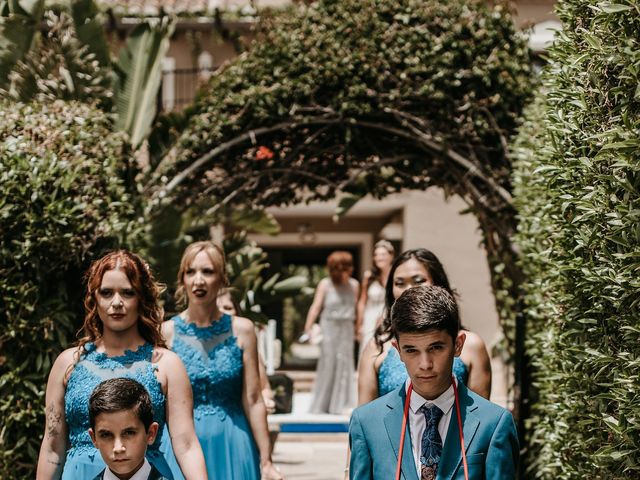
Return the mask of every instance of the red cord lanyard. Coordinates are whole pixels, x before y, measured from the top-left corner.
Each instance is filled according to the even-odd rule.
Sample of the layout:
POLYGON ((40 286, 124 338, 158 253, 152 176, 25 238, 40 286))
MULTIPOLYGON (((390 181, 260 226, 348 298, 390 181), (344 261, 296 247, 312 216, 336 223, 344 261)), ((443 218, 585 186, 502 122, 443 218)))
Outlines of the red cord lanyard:
MULTIPOLYGON (((408 388, 405 402, 399 449, 395 480, 400 480, 402 460, 403 456, 404 443, 411 394, 413 390, 412 384, 410 383, 408 388)), ((456 383, 454 378, 452 376, 452 383, 454 391, 454 402, 456 409, 458 424, 461 451, 462 455, 464 474, 465 480, 469 480, 466 454, 464 444, 463 430, 459 404, 459 397, 456 383)))

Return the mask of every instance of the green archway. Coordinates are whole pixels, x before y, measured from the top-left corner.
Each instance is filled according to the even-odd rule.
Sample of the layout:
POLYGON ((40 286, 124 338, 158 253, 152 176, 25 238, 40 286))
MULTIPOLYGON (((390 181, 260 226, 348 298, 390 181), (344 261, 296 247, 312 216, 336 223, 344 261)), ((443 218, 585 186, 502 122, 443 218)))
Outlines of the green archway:
POLYGON ((510 185, 511 162, 507 154, 507 141, 532 90, 529 53, 524 38, 516 32, 506 5, 489 6, 485 2, 403 0, 330 1, 326 0, 262 21, 254 48, 216 74, 188 114, 188 124, 172 149, 154 164, 145 188, 150 216, 160 215, 166 203, 185 209, 205 205, 211 210, 237 206, 256 208, 340 197, 345 208, 367 193, 379 198, 402 189, 423 189, 434 185, 463 198, 480 223, 503 329, 513 348, 515 337, 515 310, 522 278, 511 243, 516 224, 510 185))

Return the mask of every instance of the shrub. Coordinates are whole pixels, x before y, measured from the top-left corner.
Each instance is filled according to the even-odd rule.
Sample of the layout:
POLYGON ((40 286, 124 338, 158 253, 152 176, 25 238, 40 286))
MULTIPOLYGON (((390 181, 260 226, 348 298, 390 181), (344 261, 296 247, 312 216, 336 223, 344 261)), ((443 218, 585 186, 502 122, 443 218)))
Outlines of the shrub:
MULTIPOLYGON (((473 196, 465 190, 467 170, 447 154, 455 152, 473 164, 471 177, 481 172, 508 190, 510 165, 506 161, 501 140, 514 130, 516 121, 531 92, 529 56, 524 38, 516 33, 507 8, 501 2, 488 8, 484 1, 388 0, 343 1, 323 0, 265 19, 252 49, 215 74, 189 113, 189 123, 180 137, 178 146, 159 166, 154 187, 162 187, 156 199, 177 198, 179 204, 191 204, 200 196, 222 200, 226 203, 271 205, 332 198, 343 190, 380 197, 404 188, 422 188, 435 184, 467 197, 473 196), (202 179, 196 191, 194 177, 202 179), (189 180, 181 184, 175 177, 189 180)), ((474 188, 486 191, 480 180, 474 188)))
POLYGON ((544 92, 531 107, 513 149, 516 156, 514 183, 520 223, 516 241, 522 250, 522 266, 529 280, 524 284, 529 331, 528 347, 537 399, 532 406, 528 456, 530 477, 549 479, 624 479, 640 477, 640 411, 637 406, 640 401, 640 281, 640 137, 640 47, 640 19, 636 2, 622 0, 614 4, 567 0, 559 4, 558 12, 565 29, 550 52, 550 61, 543 75, 544 92))
POLYGON ((57 354, 71 344, 82 320, 81 301, 82 297, 81 276, 88 262, 103 249, 112 247, 139 231, 132 222, 134 208, 124 189, 121 170, 123 143, 120 137, 111 133, 111 118, 90 106, 72 103, 56 102, 43 105, 6 103, 0 104, 0 230, 2 234, 0 241, 0 348, 0 419, 0 479, 33 478, 40 441, 44 427, 44 392, 50 367, 57 354))

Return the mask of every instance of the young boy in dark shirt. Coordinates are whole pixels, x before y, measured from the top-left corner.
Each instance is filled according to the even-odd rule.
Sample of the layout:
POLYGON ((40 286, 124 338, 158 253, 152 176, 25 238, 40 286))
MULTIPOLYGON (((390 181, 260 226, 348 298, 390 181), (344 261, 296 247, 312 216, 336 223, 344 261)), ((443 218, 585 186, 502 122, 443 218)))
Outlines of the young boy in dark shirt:
POLYGON ((160 480, 165 479, 148 461, 145 457, 147 446, 153 443, 158 432, 158 423, 153 421, 153 411, 150 397, 145 388, 135 380, 124 378, 113 378, 100 383, 93 392, 89 400, 90 434, 93 444, 99 451, 107 467, 94 480, 160 480))

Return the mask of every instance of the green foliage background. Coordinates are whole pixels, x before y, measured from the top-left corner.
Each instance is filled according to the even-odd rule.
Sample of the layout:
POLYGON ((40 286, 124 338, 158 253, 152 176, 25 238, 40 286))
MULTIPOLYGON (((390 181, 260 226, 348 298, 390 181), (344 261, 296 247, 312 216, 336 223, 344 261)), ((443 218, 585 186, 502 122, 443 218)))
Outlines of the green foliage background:
POLYGON ((324 0, 263 20, 254 47, 215 74, 189 111, 181 132, 174 132, 177 144, 159 161, 147 186, 151 209, 160 211, 163 203, 188 207, 206 199, 217 208, 257 208, 341 197, 341 211, 365 195, 380 198, 403 189, 425 189, 434 185, 463 198, 481 226, 499 309, 508 341, 514 339, 511 312, 515 307, 521 273, 510 241, 515 229, 515 212, 511 200, 511 165, 506 146, 533 88, 531 64, 525 38, 516 31, 506 2, 465 1, 383 0, 346 1, 324 0))
MULTIPOLYGON (((324 0, 285 14, 264 18, 254 47, 214 75, 190 111, 187 126, 179 136, 177 146, 157 167, 151 187, 157 190, 153 200, 192 204, 201 194, 232 205, 275 205, 330 198, 345 191, 381 197, 398 190, 436 184, 468 198, 473 196, 464 186, 477 180, 464 169, 458 176, 459 166, 442 151, 455 150, 503 187, 508 188, 510 168, 502 150, 501 135, 508 136, 531 92, 529 55, 524 38, 516 33, 507 6, 501 2, 489 7, 482 1, 365 0, 361 1, 324 0), (269 146, 274 156, 261 159, 257 154, 258 146, 269 146), (201 178, 202 187, 194 192, 192 178, 201 178), (427 148, 426 137, 434 143, 427 148)), ((475 186, 485 193, 481 180, 475 186)))
POLYGON ((564 32, 550 52, 550 61, 543 75, 544 90, 529 109, 514 148, 516 158, 514 183, 520 223, 516 240, 522 251, 529 336, 527 347, 532 362, 537 399, 533 403, 527 454, 529 478, 552 479, 640 479, 640 247, 640 9, 637 2, 620 0, 615 4, 567 0, 559 4, 558 13, 564 23, 564 32))
POLYGON ((43 408, 46 377, 56 355, 75 340, 75 331, 82 321, 82 294, 81 277, 90 259, 103 250, 131 240, 138 231, 131 199, 124 188, 122 167, 123 138, 111 131, 111 119, 100 111, 86 105, 58 101, 47 105, 19 104, 2 105, 0 121, 0 230, 0 349, 0 415, 3 424, 0 436, 0 478, 31 478, 43 431, 43 408))

